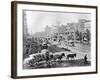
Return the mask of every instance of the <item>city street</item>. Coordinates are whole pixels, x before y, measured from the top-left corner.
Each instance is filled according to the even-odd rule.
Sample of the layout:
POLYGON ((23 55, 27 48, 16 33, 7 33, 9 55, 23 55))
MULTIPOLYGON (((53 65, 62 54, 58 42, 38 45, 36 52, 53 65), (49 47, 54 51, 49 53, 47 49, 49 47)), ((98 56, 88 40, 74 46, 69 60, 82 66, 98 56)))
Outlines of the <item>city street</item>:
POLYGON ((72 52, 77 53, 77 58, 82 58, 86 55, 87 55, 89 62, 91 59, 91 54, 90 50, 91 52, 90 48, 91 49, 89 45, 79 44, 81 43, 77 43, 76 42, 75 47, 69 47, 69 50, 70 48, 72 52))
POLYGON ((64 67, 70 67, 77 66, 75 67, 82 66, 90 66, 91 64, 90 58, 91 60, 90 51, 90 46, 89 45, 85 45, 78 43, 77 44, 76 43, 74 47, 66 46, 62 46, 62 49, 60 45, 60 48, 59 46, 51 45, 48 47, 48 50, 52 52, 54 54, 59 54, 64 53, 65 55, 66 56, 62 58, 60 62, 59 60, 54 61, 50 60, 52 61, 48 61, 46 64, 46 61, 42 61, 37 64, 33 65, 29 65, 27 64, 23 65, 26 66, 23 68, 30 69, 47 68, 51 68, 64 67), (75 53, 76 55, 76 57, 72 59, 69 59, 68 61, 67 56, 68 54, 72 54, 75 53), (87 53, 87 62, 84 61, 84 57, 87 53))

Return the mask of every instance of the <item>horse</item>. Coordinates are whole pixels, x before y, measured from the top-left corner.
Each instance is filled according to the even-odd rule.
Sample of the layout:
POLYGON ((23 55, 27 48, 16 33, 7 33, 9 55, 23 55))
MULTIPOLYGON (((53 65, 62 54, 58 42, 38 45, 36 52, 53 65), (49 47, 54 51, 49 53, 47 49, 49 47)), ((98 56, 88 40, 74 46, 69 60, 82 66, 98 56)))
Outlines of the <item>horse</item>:
POLYGON ((65 57, 65 54, 63 53, 59 54, 55 54, 52 56, 54 61, 56 61, 58 59, 60 62, 62 58, 65 57))
POLYGON ((76 57, 76 53, 72 54, 68 54, 67 57, 68 61, 69 59, 70 57, 71 59, 71 60, 75 58, 76 57))

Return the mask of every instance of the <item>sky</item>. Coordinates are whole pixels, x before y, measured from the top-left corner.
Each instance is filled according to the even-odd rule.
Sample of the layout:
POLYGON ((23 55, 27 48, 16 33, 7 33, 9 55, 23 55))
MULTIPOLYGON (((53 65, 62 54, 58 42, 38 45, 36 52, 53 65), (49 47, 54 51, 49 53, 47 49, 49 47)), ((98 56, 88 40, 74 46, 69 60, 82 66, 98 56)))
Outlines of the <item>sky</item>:
POLYGON ((48 25, 50 27, 52 27, 52 25, 63 24, 71 23, 74 22, 78 22, 78 19, 85 19, 90 20, 91 16, 90 14, 82 13, 78 13, 74 12, 76 13, 66 12, 55 12, 47 11, 49 12, 45 11, 39 11, 25 10, 24 13, 25 14, 27 15, 23 17, 26 17, 26 21, 25 21, 27 25, 28 26, 23 26, 26 27, 27 27, 29 35, 30 34, 35 34, 33 33, 44 31, 45 27, 48 25))

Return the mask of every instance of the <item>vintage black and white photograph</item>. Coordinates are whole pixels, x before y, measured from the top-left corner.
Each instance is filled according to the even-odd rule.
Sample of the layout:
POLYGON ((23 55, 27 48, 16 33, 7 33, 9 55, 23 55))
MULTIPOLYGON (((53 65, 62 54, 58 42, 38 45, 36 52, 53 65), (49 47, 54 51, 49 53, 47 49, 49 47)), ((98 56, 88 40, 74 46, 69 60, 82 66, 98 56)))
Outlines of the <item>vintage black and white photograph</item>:
POLYGON ((23 10, 23 30, 23 52, 23 69, 30 69, 45 68, 49 68, 66 67, 70 67, 79 66, 77 67, 84 66, 91 66, 91 14, 89 13, 70 12, 63 12, 41 11, 23 10))
POLYGON ((97 73, 97 7, 95 6, 71 5, 65 4, 39 3, 31 2, 22 2, 18 1, 20 2, 13 2, 12 5, 12 55, 12 75, 14 78, 19 77, 30 77, 51 76, 59 76, 64 74, 65 75, 82 74, 97 73))

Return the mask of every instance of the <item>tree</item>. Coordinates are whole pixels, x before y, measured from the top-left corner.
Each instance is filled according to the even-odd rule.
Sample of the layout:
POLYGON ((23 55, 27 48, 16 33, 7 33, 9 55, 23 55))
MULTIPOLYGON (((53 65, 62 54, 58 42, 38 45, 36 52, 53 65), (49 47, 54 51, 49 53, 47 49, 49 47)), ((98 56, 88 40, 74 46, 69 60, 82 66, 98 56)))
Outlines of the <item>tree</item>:
POLYGON ((82 44, 82 32, 80 32, 79 39, 82 44))
POLYGON ((91 34, 90 36, 90 30, 86 29, 86 31, 88 43, 89 45, 90 38, 91 34))
POLYGON ((79 40, 80 34, 81 33, 77 30, 75 33, 76 39, 77 40, 79 40))

